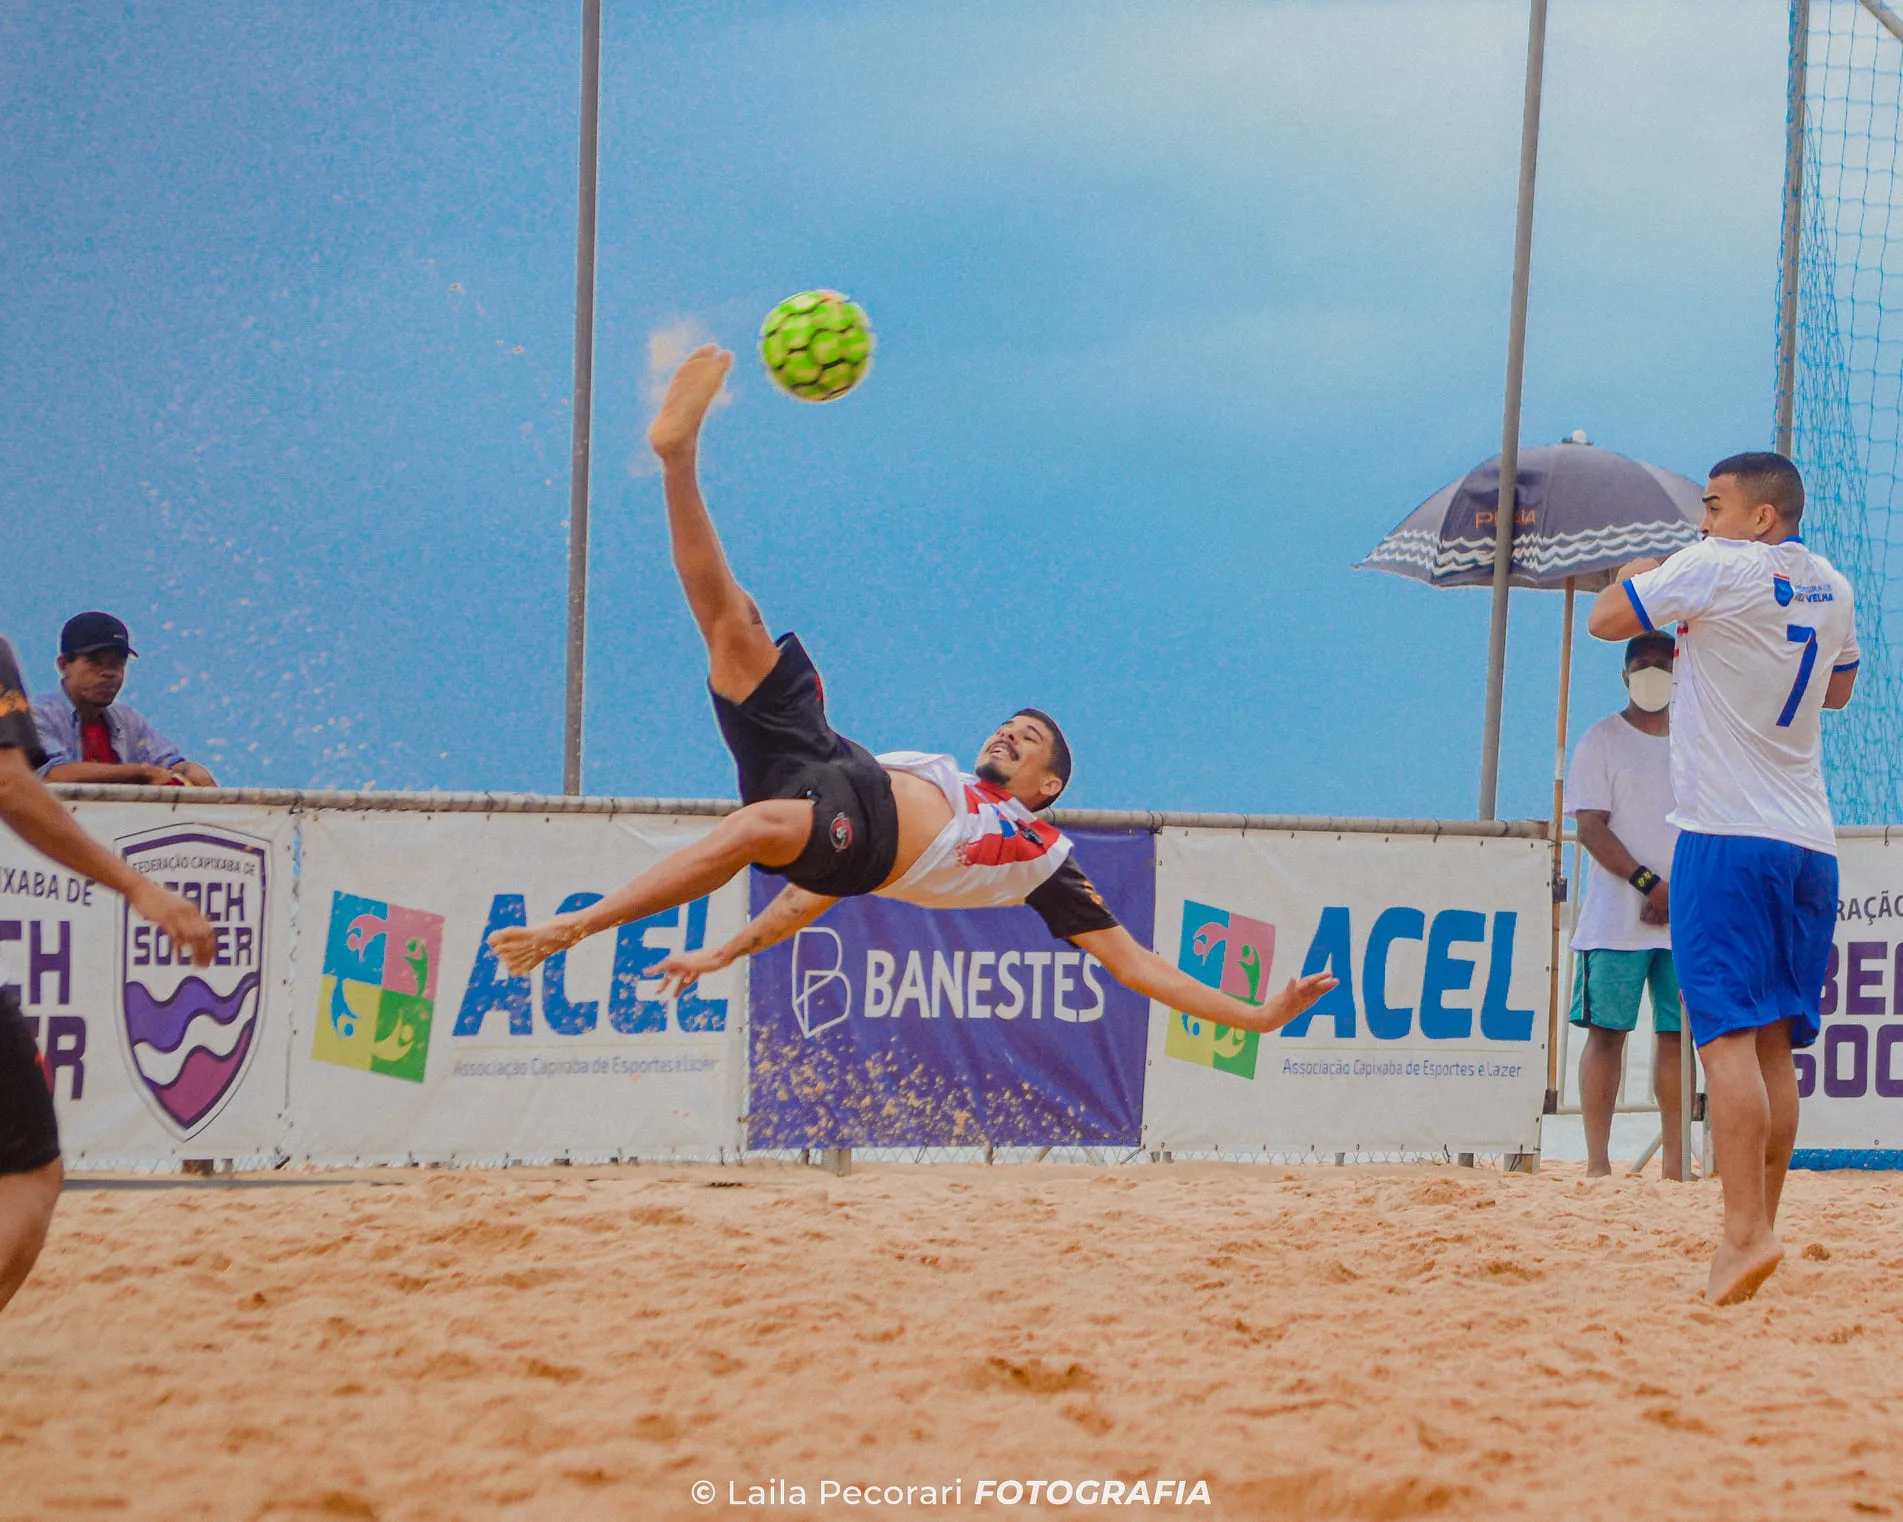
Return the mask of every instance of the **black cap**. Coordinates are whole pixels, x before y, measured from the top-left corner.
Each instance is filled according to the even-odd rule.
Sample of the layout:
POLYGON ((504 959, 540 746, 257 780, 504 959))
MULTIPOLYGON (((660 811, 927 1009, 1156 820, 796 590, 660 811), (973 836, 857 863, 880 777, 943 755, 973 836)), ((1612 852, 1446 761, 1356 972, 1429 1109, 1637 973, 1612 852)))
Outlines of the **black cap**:
POLYGON ((1625 650, 1624 664, 1629 667, 1638 656, 1659 650, 1668 655, 1675 655, 1676 645, 1675 637, 1663 631, 1650 631, 1634 637, 1628 641, 1625 650))
POLYGON ((129 632, 125 624, 113 615, 99 611, 87 611, 70 618, 61 630, 60 655, 68 657, 110 649, 118 650, 130 656, 138 654, 130 645, 129 632))

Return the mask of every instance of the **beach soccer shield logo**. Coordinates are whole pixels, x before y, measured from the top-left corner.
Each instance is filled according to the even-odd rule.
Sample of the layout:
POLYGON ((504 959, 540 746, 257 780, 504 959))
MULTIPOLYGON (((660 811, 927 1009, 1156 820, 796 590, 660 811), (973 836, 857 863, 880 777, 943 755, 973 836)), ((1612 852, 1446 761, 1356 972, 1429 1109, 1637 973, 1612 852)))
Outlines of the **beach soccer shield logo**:
POLYGON ((333 897, 312 1049, 312 1059, 418 1083, 425 1078, 444 922, 442 916, 337 891, 333 897))
POLYGON ((267 918, 268 852, 265 843, 227 830, 186 823, 120 838, 114 843, 129 865, 197 906, 214 928, 217 946, 211 966, 190 965, 170 937, 125 906, 121 942, 121 1025, 138 1089, 162 1123, 182 1141, 196 1134, 221 1111, 242 1082, 259 1045, 267 918))
MULTIPOLYGON (((1266 1001, 1274 952, 1275 926, 1192 900, 1184 904, 1178 967, 1200 982, 1252 1006, 1266 1001)), ((1243 1031, 1172 1011, 1165 1041, 1165 1055, 1249 1079, 1254 1077, 1260 1040, 1258 1032, 1243 1031)))

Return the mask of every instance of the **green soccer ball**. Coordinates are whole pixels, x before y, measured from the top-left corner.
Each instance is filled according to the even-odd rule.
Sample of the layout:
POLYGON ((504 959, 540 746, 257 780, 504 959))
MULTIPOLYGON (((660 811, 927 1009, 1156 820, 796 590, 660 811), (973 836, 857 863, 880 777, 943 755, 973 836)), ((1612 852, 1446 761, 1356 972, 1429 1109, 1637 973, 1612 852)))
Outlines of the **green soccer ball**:
POLYGON ((833 401, 853 388, 870 369, 874 346, 873 335, 862 309, 841 293, 829 290, 803 292, 781 302, 766 316, 760 331, 761 356, 776 385, 799 400, 815 402, 833 401))

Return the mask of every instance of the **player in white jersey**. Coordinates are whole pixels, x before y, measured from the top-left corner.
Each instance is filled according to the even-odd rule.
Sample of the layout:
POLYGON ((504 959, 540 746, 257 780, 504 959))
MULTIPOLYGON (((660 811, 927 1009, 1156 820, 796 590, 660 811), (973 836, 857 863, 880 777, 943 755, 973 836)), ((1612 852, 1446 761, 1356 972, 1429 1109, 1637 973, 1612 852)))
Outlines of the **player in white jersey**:
POLYGON ((1783 1254, 1773 1228, 1799 1119, 1792 1050, 1815 1042, 1837 906, 1835 839, 1820 757, 1820 711, 1849 703, 1859 661, 1848 580, 1798 537, 1805 497, 1799 472, 1782 454, 1756 453, 1730 457, 1711 468, 1701 541, 1664 561, 1634 560, 1592 606, 1588 628, 1603 640, 1676 625, 1678 641, 1670 730, 1677 842, 1671 874, 1674 953, 1685 1009, 1707 1073, 1712 1135, 1725 1195, 1725 1233, 1711 1266, 1706 1294, 1718 1304, 1747 1299, 1774 1272, 1783 1254))
POLYGON ((677 372, 648 437, 661 462, 674 563, 709 652, 711 693, 719 727, 736 761, 743 805, 702 840, 682 849, 596 904, 535 926, 495 931, 489 942, 504 967, 517 975, 588 936, 706 895, 752 864, 788 879, 789 887, 725 946, 669 956, 660 966, 663 999, 676 996, 699 977, 793 935, 843 897, 874 893, 932 907, 989 907, 1023 903, 1126 986, 1179 1011, 1234 1028, 1269 1031, 1292 1020, 1336 984, 1327 973, 1298 978, 1260 1005, 1248 1005, 1199 983, 1139 943, 1124 929, 1071 858, 1071 842, 1038 814, 1056 800, 1072 773, 1069 748, 1058 725, 1040 709, 1022 708, 986 740, 970 775, 948 756, 902 751, 876 757, 830 728, 817 673, 796 635, 769 636, 757 607, 732 575, 699 490, 696 456, 701 428, 733 357, 708 345, 691 354, 677 372))

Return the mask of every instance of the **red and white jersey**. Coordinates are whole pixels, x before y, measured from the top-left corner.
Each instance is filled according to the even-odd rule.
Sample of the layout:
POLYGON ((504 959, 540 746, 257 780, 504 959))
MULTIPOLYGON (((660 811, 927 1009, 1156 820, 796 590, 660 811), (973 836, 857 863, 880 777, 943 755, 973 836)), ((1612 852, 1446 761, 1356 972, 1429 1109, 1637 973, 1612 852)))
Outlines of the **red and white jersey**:
POLYGON ((916 775, 938 786, 952 808, 952 817, 903 878, 878 890, 879 895, 931 908, 983 908, 1021 904, 1058 872, 1071 855, 1072 841, 1002 788, 962 772, 950 755, 902 751, 878 755, 882 767, 916 775))

